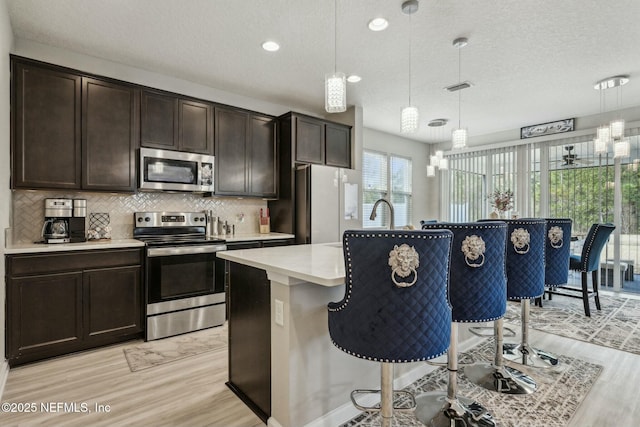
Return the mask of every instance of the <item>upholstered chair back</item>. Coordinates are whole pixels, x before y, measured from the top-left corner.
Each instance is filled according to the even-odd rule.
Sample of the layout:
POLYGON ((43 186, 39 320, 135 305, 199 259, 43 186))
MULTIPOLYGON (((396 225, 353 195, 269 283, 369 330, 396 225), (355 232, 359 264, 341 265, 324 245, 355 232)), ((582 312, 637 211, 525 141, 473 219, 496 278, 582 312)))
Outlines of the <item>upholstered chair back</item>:
POLYGON ((570 250, 571 238, 572 220, 568 218, 547 218, 545 242, 545 286, 556 286, 566 284, 568 280, 570 250))
POLYGON ((449 229, 453 234, 453 245, 452 249, 449 294, 449 299, 452 306, 452 321, 457 322, 481 322, 492 321, 504 316, 506 309, 506 285, 505 252, 507 224, 503 222, 452 223, 429 223, 422 226, 422 230, 449 229))
POLYGON ((343 246, 346 278, 344 298, 340 301, 328 303, 328 324, 332 342, 340 349, 354 356, 376 361, 394 363, 427 360, 445 353, 449 346, 451 318, 451 310, 447 297, 447 291, 452 238, 452 233, 446 230, 423 232, 425 231, 346 231, 343 236, 343 246))
POLYGON ((601 252, 611 234, 615 228, 614 224, 606 223, 602 224, 594 223, 591 227, 586 237, 582 250, 581 256, 571 255, 570 264, 572 269, 579 271, 586 272, 593 271, 599 268, 601 252))

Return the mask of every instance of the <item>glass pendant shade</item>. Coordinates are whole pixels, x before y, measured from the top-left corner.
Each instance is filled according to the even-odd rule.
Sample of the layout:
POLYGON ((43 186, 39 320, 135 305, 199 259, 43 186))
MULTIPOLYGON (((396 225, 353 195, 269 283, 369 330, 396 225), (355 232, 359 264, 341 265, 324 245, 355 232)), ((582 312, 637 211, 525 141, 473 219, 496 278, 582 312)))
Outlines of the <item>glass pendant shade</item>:
POLYGON ((625 138, 614 143, 614 158, 630 157, 630 144, 629 139, 625 138))
POLYGON ((418 128, 419 118, 419 113, 417 108, 412 106, 408 106, 403 108, 401 112, 401 133, 412 133, 416 132, 418 128))
POLYGON ((437 150, 436 152, 435 150, 435 155, 438 159, 442 159, 444 158, 443 151, 441 150, 437 150))
POLYGON ((335 73, 325 75, 325 110, 329 113, 337 113, 346 111, 346 78, 344 73, 338 72, 333 72, 335 73))
POLYGON ((459 128, 461 129, 457 129, 453 130, 452 135, 452 148, 455 149, 461 149, 466 147, 467 141, 467 130, 463 128, 459 128))
POLYGON ((448 168, 448 159, 446 158, 441 158, 439 162, 439 168, 442 170, 447 170, 448 168))
POLYGON ((607 141, 598 137, 594 141, 594 150, 595 154, 605 154, 607 151, 607 141))
POLYGON ((439 163, 440 159, 435 155, 431 155, 430 158, 430 165, 434 166, 434 167, 439 165, 439 163))
POLYGON ((606 145, 611 139, 611 127, 607 125, 602 125, 604 126, 599 126, 597 129, 597 139, 599 139, 606 145))
POLYGON ((625 123, 625 121, 621 119, 618 119, 611 122, 610 125, 611 138, 615 139, 619 139, 624 137, 625 123))
POLYGON ((427 177, 435 177, 435 166, 431 165, 427 165, 427 177))

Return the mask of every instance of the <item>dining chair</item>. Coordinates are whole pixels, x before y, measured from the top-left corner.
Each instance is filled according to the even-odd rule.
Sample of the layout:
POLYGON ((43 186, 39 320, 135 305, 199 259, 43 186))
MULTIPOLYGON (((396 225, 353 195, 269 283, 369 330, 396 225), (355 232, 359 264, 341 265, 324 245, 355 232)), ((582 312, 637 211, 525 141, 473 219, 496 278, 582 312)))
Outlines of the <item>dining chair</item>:
POLYGON ((571 270, 581 272, 581 288, 568 285, 564 285, 554 286, 546 291, 550 300, 553 295, 560 295, 575 298, 581 298, 583 301, 584 311, 586 316, 591 317, 589 298, 593 297, 595 304, 597 310, 601 310, 599 295, 598 275, 600 266, 600 259, 601 253, 610 235, 616 227, 610 223, 593 223, 587 235, 580 255, 574 254, 570 255, 569 262, 569 267, 571 270), (591 272, 592 278, 592 290, 588 290, 588 273, 591 272))
POLYGON ((448 299, 449 270, 452 236, 449 230, 421 231, 395 231, 373 232, 361 231, 345 231, 343 235, 343 248, 345 267, 345 293, 342 301, 328 303, 328 327, 332 343, 339 349, 357 358, 380 362, 381 372, 381 390, 358 389, 351 392, 351 402, 360 411, 379 412, 385 426, 392 420, 394 410, 411 411, 415 410, 415 398, 411 392, 393 390, 394 364, 429 360, 445 353, 449 347, 451 328, 451 309, 448 299), (365 406, 358 402, 363 400, 362 395, 380 394, 380 406, 365 406), (410 404, 394 408, 394 395, 403 395, 410 404))

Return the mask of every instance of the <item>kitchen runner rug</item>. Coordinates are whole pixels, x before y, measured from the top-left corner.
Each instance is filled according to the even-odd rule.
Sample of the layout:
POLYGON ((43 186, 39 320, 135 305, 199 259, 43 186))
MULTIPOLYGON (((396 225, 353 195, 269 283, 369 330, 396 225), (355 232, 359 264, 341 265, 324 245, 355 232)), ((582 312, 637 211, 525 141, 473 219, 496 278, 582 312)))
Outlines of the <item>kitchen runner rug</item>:
MULTIPOLYGON (((502 427, 561 427, 567 425, 602 371, 602 366, 563 355, 561 364, 554 368, 533 370, 526 372, 534 377, 538 386, 537 390, 529 395, 509 395, 487 390, 468 381, 464 374, 464 369, 458 372, 459 395, 475 400, 489 410, 497 426, 502 427)), ((448 371, 441 366, 405 388, 417 396, 421 393, 439 390, 446 394, 448 371)), ((468 363, 474 360, 492 360, 494 345, 492 340, 487 340, 468 351, 459 355, 460 362, 468 363)), ((339 427, 377 427, 381 425, 379 414, 363 412, 339 427)), ((413 414, 395 412, 392 427, 424 427, 413 414)), ((403 404, 400 400, 396 404, 403 404)))
POLYGON ((212 351, 227 346, 227 331, 226 326, 221 326, 172 337, 146 342, 128 347, 123 349, 128 364, 131 371, 134 372, 150 368, 206 352, 212 351))
MULTIPOLYGON (((640 299, 611 296, 600 294, 601 311, 596 310, 593 298, 590 299, 591 317, 584 316, 583 300, 579 299, 554 295, 552 300, 544 299, 542 308, 530 304, 530 328, 627 352, 640 354, 640 299)), ((505 323, 520 325, 520 303, 508 302, 505 323)))

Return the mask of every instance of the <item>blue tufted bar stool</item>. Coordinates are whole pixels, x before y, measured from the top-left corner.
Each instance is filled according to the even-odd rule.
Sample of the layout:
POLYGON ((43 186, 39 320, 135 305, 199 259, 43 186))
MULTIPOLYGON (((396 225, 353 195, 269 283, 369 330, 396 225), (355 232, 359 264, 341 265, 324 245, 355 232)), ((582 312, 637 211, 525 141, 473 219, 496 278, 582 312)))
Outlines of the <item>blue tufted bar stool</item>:
MULTIPOLYGON (((506 287, 505 250, 507 226, 504 222, 496 222, 478 223, 447 223, 423 224, 422 230, 449 229, 454 233, 451 262, 449 297, 452 308, 452 322, 450 346, 447 356, 447 366, 449 373, 447 392, 428 392, 417 397, 416 416, 423 424, 436 427, 454 425, 481 426, 494 426, 495 423, 486 409, 476 402, 464 397, 457 396, 457 372, 458 368, 457 355, 457 323, 489 322, 501 319, 506 311, 506 287)), ((489 375, 496 374, 496 368, 491 365, 489 375)))
POLYGON ((357 231, 344 231, 343 246, 345 265, 345 295, 341 301, 328 303, 328 324, 330 337, 336 347, 353 356, 381 363, 381 390, 354 390, 351 394, 351 399, 355 407, 363 411, 380 412, 383 422, 388 424, 393 417, 394 405, 394 394, 406 394, 412 406, 403 410, 415 411, 415 400, 410 392, 393 390, 393 364, 428 360, 444 354, 448 350, 451 327, 451 309, 447 298, 452 232, 445 230, 425 232, 396 230, 379 232, 357 231), (380 405, 375 407, 362 406, 356 401, 359 394, 380 393, 380 405))
POLYGON ((508 226, 506 259, 507 277, 507 300, 521 301, 521 342, 517 344, 504 344, 504 357, 511 361, 534 367, 548 367, 556 365, 558 361, 556 357, 546 352, 532 348, 528 341, 529 329, 530 301, 545 295, 545 249, 547 230, 546 220, 542 218, 505 220, 508 226))
MULTIPOLYGON (((494 322, 493 332, 495 340, 495 356, 492 363, 479 362, 464 368, 466 376, 472 381, 488 389, 505 394, 528 394, 536 390, 535 381, 523 373, 515 369, 505 367, 503 361, 503 317, 506 311, 506 271, 505 260, 507 225, 500 221, 478 223, 448 223, 423 225, 423 229, 449 228, 454 234, 454 245, 452 251, 450 290, 449 296, 452 307, 452 320, 457 323, 494 322)), ((452 332, 451 345, 448 355, 449 380, 447 401, 452 401, 456 407, 457 403, 452 397, 456 390, 451 388, 456 382, 457 358, 454 345, 457 341, 452 332)), ((476 423, 467 418, 468 425, 477 425, 479 411, 475 411, 476 423)), ((471 406, 467 399, 459 398, 467 408, 471 406)), ((445 425, 442 414, 437 425, 445 425)), ((457 326, 454 322, 452 330, 457 332, 457 326)), ((488 426, 488 417, 483 417, 484 421, 488 426)), ((433 409, 425 409, 428 413, 433 413, 433 409)), ((418 407, 423 406, 421 397, 418 407)), ((426 417, 421 417, 422 422, 426 417)))
POLYGON ((566 285, 568 281, 570 254, 570 247, 572 227, 572 220, 568 218, 547 218, 545 245, 545 287, 549 289, 553 289, 561 285, 566 285))

